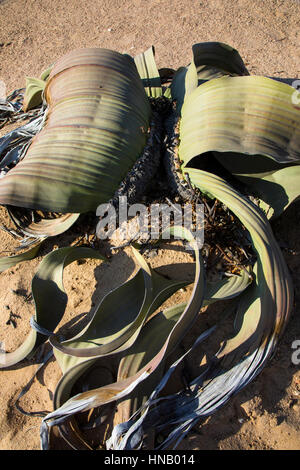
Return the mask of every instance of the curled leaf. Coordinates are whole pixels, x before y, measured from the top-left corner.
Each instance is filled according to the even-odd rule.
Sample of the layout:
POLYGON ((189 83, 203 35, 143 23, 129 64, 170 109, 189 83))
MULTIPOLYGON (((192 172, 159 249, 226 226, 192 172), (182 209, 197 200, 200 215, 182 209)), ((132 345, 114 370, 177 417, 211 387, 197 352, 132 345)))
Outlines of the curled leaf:
MULTIPOLYGON (((45 342, 55 329, 63 316, 67 302, 67 296, 64 290, 63 283, 63 271, 64 267, 78 259, 85 258, 92 258, 104 260, 104 257, 97 251, 87 247, 69 247, 58 249, 48 254, 41 263, 32 281, 32 294, 35 304, 35 314, 31 323, 32 329, 28 336, 19 348, 12 352, 2 354, 0 368, 6 368, 18 363, 33 354, 40 345, 45 342)), ((5 260, 6 268, 11 266, 10 262, 16 263, 16 260, 23 260, 22 254, 5 260)), ((27 257, 35 255, 38 247, 35 247, 27 253, 27 257)))

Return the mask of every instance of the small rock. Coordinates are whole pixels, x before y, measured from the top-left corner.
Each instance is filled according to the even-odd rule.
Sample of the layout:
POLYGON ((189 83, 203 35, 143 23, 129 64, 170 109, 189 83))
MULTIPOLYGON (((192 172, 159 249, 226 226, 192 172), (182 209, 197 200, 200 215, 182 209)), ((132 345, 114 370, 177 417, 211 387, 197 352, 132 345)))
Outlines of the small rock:
POLYGON ((154 249, 150 251, 148 255, 148 258, 152 259, 158 255, 158 250, 154 249))

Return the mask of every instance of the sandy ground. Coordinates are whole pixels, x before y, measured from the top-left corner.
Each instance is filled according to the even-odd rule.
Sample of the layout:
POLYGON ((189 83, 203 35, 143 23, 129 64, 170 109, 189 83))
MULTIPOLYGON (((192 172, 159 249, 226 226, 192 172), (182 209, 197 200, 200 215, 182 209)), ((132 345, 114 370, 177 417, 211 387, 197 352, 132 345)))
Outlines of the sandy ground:
MULTIPOLYGON (((190 61, 192 44, 203 41, 221 41, 237 47, 251 74, 285 77, 300 77, 299 44, 300 4, 299 0, 255 0, 251 2, 220 0, 199 1, 177 0, 168 2, 156 0, 99 0, 87 1, 69 0, 65 2, 57 0, 0 0, 0 80, 4 80, 8 92, 25 85, 25 76, 35 76, 66 52, 79 47, 106 47, 134 55, 155 44, 158 67, 169 66, 175 68, 190 61)), ((300 263, 299 216, 300 202, 293 204, 274 226, 275 233, 282 247, 294 280, 296 294, 294 311, 276 354, 259 377, 215 415, 198 424, 180 445, 180 449, 300 449, 299 395, 300 391, 300 378, 299 367, 291 362, 292 342, 300 338, 299 298, 300 288, 300 263)), ((84 317, 104 294, 133 274, 135 266, 129 251, 125 250, 114 259, 108 268, 95 261, 71 265, 65 271, 65 288, 70 298, 64 322, 70 325, 84 317)), ((36 364, 26 363, 0 372, 0 449, 39 449, 39 418, 21 415, 12 404, 36 369, 36 364)), ((0 341, 5 340, 6 349, 13 350, 23 341, 29 329, 28 320, 33 312, 33 305, 14 293, 17 289, 29 294, 31 280, 41 257, 33 261, 18 265, 0 275, 0 341), (7 324, 9 318, 15 320, 7 324)), ((21 401, 22 408, 28 411, 51 410, 53 392, 61 373, 54 359, 37 378, 30 391, 21 401)), ((162 251, 150 262, 155 266, 189 262, 188 255, 178 258, 178 254, 162 251)), ((72 232, 48 243, 41 254, 55 246, 65 246, 77 237, 72 232)), ((13 249, 11 238, 5 233, 0 232, 1 251, 13 249)), ((0 215, 1 223, 9 223, 3 209, 0 215)), ((178 275, 184 276, 183 268, 178 275)))

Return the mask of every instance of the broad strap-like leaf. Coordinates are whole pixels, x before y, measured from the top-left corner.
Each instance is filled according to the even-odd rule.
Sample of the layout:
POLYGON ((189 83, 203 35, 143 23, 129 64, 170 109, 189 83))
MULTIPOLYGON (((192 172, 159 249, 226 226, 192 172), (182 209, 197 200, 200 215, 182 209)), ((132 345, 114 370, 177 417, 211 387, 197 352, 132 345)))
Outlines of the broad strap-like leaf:
MULTIPOLYGON (((41 263, 32 281, 32 294, 35 305, 35 313, 33 319, 32 329, 22 345, 13 352, 1 354, 1 361, 0 368, 6 368, 16 364, 33 354, 40 345, 45 342, 55 329, 62 318, 67 304, 67 295, 64 290, 63 283, 63 271, 64 267, 78 259, 84 258, 105 259, 98 251, 87 247, 68 247, 58 249, 52 252, 45 257, 41 263)), ((5 269, 12 266, 11 262, 23 261, 23 254, 3 260, 2 258, 2 264, 6 263, 5 269)), ((27 253, 27 258, 35 256, 38 247, 35 247, 27 253)))
POLYGON ((35 137, 23 159, 0 180, 0 203, 29 208, 66 213, 82 213, 97 209, 99 204, 106 202, 112 197, 121 182, 142 152, 146 142, 151 110, 149 102, 133 59, 127 55, 105 49, 94 49, 74 50, 57 61, 50 73, 44 92, 45 101, 48 107, 47 119, 43 128, 35 137))
MULTIPOLYGON (((205 341, 219 327, 221 323, 232 311, 236 302, 222 313, 222 318, 216 324, 200 333, 192 345, 168 367, 160 381, 156 385, 151 395, 134 414, 132 414, 128 420, 118 424, 114 428, 110 437, 107 442, 107 449, 111 450, 138 449, 145 443, 144 438, 152 431, 158 432, 165 428, 167 434, 169 432, 169 435, 158 448, 164 446, 165 442, 173 442, 173 432, 170 431, 177 421, 186 420, 190 419, 191 412, 194 412, 193 406, 195 399, 194 388, 194 382, 189 384, 188 391, 182 390, 173 395, 169 395, 158 398, 159 394, 164 388, 171 376, 175 371, 178 365, 185 359, 187 359, 192 350, 205 341)), ((151 328, 155 333, 158 328, 166 328, 177 321, 185 307, 185 304, 178 304, 167 309, 158 317, 151 320, 151 328)), ((152 338, 155 341, 151 331, 148 339, 152 338)), ((184 437, 180 436, 179 441, 184 437)), ((143 385, 139 383, 139 388, 143 385)))
POLYGON ((270 157, 259 155, 255 155, 239 154, 231 152, 221 153, 217 152, 213 152, 214 157, 217 159, 219 163, 237 179, 247 186, 245 190, 248 190, 249 194, 253 195, 260 199, 260 206, 266 213, 268 218, 277 217, 299 196, 300 192, 300 170, 299 161, 291 163, 280 163, 270 157))
MULTIPOLYGON (((163 338, 161 347, 141 369, 135 374, 125 379, 103 387, 76 395, 64 403, 56 410, 44 418, 41 429, 42 447, 47 449, 48 443, 48 435, 47 426, 60 425, 61 430, 64 434, 65 438, 70 434, 70 429, 67 424, 62 426, 63 421, 68 421, 73 414, 82 411, 106 404, 123 398, 141 382, 144 380, 159 367, 165 356, 171 352, 194 322, 202 305, 204 292, 204 279, 201 256, 196 242, 187 230, 172 228, 173 234, 182 236, 184 234, 185 238, 189 241, 195 251, 196 259, 196 265, 195 280, 192 294, 188 304, 167 337, 163 338)), ((140 335, 144 333, 142 328, 140 335)))
POLYGON ((220 74, 225 75, 250 75, 238 51, 230 45, 220 42, 201 42, 193 45, 192 49, 193 53, 193 59, 197 70, 198 80, 206 80, 214 78, 218 78, 220 74))
POLYGON ((42 96, 46 83, 44 80, 31 77, 26 77, 26 86, 24 95, 23 108, 24 112, 27 112, 32 109, 42 104, 42 96))
POLYGON ((262 348, 269 352, 264 357, 263 365, 274 349, 286 325, 293 303, 293 288, 291 278, 283 256, 278 246, 266 217, 252 202, 242 196, 221 178, 200 170, 188 169, 189 175, 194 185, 210 193, 224 203, 228 208, 234 212, 248 230, 257 256, 257 262, 255 268, 255 282, 242 295, 238 311, 238 316, 236 321, 237 335, 225 344, 218 355, 226 360, 226 364, 232 364, 247 352, 249 354, 258 349, 262 348))
MULTIPOLYGON (((178 289, 186 286, 187 281, 174 281, 166 279, 151 269, 136 249, 132 247, 133 252, 141 268, 133 278, 107 295, 101 302, 88 325, 74 338, 67 341, 61 342, 54 336, 49 339, 56 351, 56 355, 61 364, 62 357, 58 355, 57 351, 63 352, 65 361, 70 361, 70 356, 86 358, 93 357, 100 357, 114 352, 114 354, 128 348, 136 338, 146 319, 164 301, 178 289)), ((65 363, 61 366, 64 371, 69 367, 65 363)))
POLYGON ((43 100, 43 92, 52 69, 53 65, 44 70, 40 75, 39 79, 31 77, 26 77, 26 84, 23 103, 23 108, 24 112, 27 112, 33 108, 42 104, 43 100))
POLYGON ((25 225, 20 218, 16 210, 13 206, 7 208, 9 216, 19 230, 25 235, 30 237, 39 238, 43 238, 56 236, 68 230, 78 219, 80 214, 64 214, 59 217, 53 218, 48 218, 46 217, 37 222, 32 222, 25 225))
POLYGON ((239 77, 227 77, 211 80, 200 86, 185 99, 182 109, 182 116, 180 126, 180 138, 179 155, 184 167, 188 166, 190 161, 197 156, 209 152, 231 152, 269 156, 279 163, 297 162, 300 157, 300 110, 293 104, 292 97, 295 88, 264 77, 252 76, 243 76, 239 77))
POLYGON ((221 279, 220 281, 212 282, 207 282, 205 292, 204 305, 208 305, 219 300, 228 300, 233 298, 241 294, 251 283, 253 279, 250 272, 246 268, 241 271, 239 275, 233 275, 229 278, 221 279))
MULTIPOLYGON (((146 319, 169 297, 176 291, 190 282, 183 281, 174 281, 163 277, 151 269, 134 247, 133 252, 140 268, 134 277, 105 296, 97 308, 90 322, 77 336, 67 341, 61 342, 55 337, 51 337, 50 340, 54 348, 55 356, 63 372, 63 376, 56 388, 54 396, 54 407, 58 408, 69 399, 73 386, 87 370, 92 369, 96 361, 101 357, 125 351, 132 346, 139 336, 142 327, 146 319)), ((72 441, 72 446, 76 445, 74 439, 78 440, 67 427, 62 429, 68 442, 72 441)), ((85 446, 84 442, 78 441, 81 446, 85 446)))
POLYGON ((150 97, 157 98, 162 96, 162 91, 160 75, 156 65, 155 58, 155 50, 153 46, 152 46, 144 52, 137 55, 134 59, 136 67, 145 89, 146 94, 150 97))
POLYGON ((260 178, 255 175, 240 175, 239 179, 248 186, 248 187, 254 194, 260 198, 260 206, 267 214, 268 218, 275 218, 282 214, 288 206, 300 196, 300 165, 293 165, 281 169, 260 178))
POLYGON ((0 258, 0 272, 3 272, 21 262, 28 260, 34 259, 37 255, 41 246, 42 240, 39 241, 39 242, 34 245, 36 246, 34 246, 28 250, 27 250, 22 253, 10 256, 0 258))
POLYGON ((249 75, 244 63, 237 50, 226 44, 219 42, 205 42, 194 44, 192 48, 193 57, 189 66, 185 67, 180 67, 177 71, 172 81, 171 87, 171 98, 177 102, 177 113, 180 114, 183 103, 187 96, 199 85, 208 80, 222 77, 226 75, 249 75))
MULTIPOLYGON (((140 447, 147 432, 154 428, 168 433, 166 438, 158 448, 169 449, 171 444, 176 446, 201 417, 209 416, 224 404, 259 373, 271 356, 287 322, 293 303, 293 290, 290 276, 282 254, 275 240, 267 219, 255 205, 236 191, 222 178, 201 170, 187 169, 192 184, 221 201, 238 216, 250 233, 257 256, 257 262, 254 270, 255 280, 241 295, 234 300, 239 302, 235 324, 235 334, 225 342, 215 356, 209 359, 206 367, 198 378, 191 380, 189 393, 181 393, 156 399, 157 393, 161 390, 171 373, 169 369, 150 398, 132 419, 115 428, 109 443, 111 449, 136 449, 140 447)), ((198 337, 192 349, 210 334, 209 330, 198 337)), ((173 371, 182 357, 170 367, 173 371)))
MULTIPOLYGON (((257 254, 256 289, 256 296, 259 292, 260 304, 258 318, 262 318, 265 325, 270 328, 267 333, 264 331, 268 336, 274 334, 276 338, 281 334, 291 309, 293 296, 293 291, 291 278, 283 256, 279 247, 275 239, 271 228, 267 219, 262 212, 249 200, 234 189, 224 180, 217 176, 201 170, 190 169, 186 169, 192 182, 195 186, 217 198, 222 202, 239 218, 242 223, 248 230, 252 240, 253 247, 257 254)), ((255 327, 254 314, 248 314, 250 323, 255 327)), ((254 287, 250 287, 249 291, 254 289, 254 287)))
MULTIPOLYGON (((176 322, 187 306, 186 302, 166 309, 155 316, 145 325, 142 336, 140 335, 133 347, 128 350, 120 362, 118 374, 118 380, 134 375, 149 359, 154 352, 160 348, 161 343, 173 327, 176 322)), ((209 305, 219 300, 227 300, 239 296, 247 287, 251 283, 251 279, 244 269, 240 275, 235 275, 229 278, 213 283, 206 283, 204 295, 203 306, 209 305)), ((156 374, 150 376, 147 381, 140 384, 131 394, 130 398, 118 403, 118 407, 117 419, 114 419, 114 425, 127 421, 146 401, 149 398, 150 390, 155 390, 163 375, 163 368, 161 367, 156 374)))
POLYGON ((50 74, 53 67, 53 64, 50 66, 41 73, 39 78, 41 78, 39 79, 46 82, 48 79, 50 74))

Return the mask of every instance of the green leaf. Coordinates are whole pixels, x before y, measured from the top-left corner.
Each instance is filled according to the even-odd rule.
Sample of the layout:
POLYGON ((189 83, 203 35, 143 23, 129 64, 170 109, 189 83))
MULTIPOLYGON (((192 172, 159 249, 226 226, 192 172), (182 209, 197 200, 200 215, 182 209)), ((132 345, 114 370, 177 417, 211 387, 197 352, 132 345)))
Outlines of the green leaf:
POLYGON ((40 76, 40 80, 45 81, 45 83, 48 79, 53 67, 53 63, 52 65, 43 71, 40 76))
POLYGON ((277 171, 290 166, 294 166, 297 162, 288 163, 281 163, 268 156, 258 155, 240 154, 232 152, 213 152, 213 155, 224 168, 238 179, 242 178, 245 176, 260 178, 270 175, 277 171))
POLYGON ((208 305, 216 301, 221 300, 228 300, 233 298, 241 294, 249 285, 252 281, 252 277, 250 273, 244 268, 239 275, 234 275, 226 279, 226 278, 216 282, 212 283, 207 282, 206 285, 204 305, 208 305))
POLYGON ((42 104, 42 97, 45 86, 45 81, 36 78, 30 77, 26 77, 26 87, 24 96, 23 107, 24 113, 42 104))
POLYGON ((227 77, 211 80, 200 86, 190 95, 186 98, 182 110, 182 117, 180 127, 180 139, 179 156, 184 162, 184 166, 188 166, 189 162, 195 157, 199 155, 199 164, 201 164, 201 154, 208 152, 232 152, 267 156, 273 158, 276 162, 285 164, 298 161, 300 157, 300 111, 293 105, 292 98, 294 87, 263 77, 245 76, 243 77, 227 77))
MULTIPOLYGON (((159 350, 162 344, 163 338, 167 337, 177 321, 187 307, 187 303, 182 303, 166 309, 155 316, 146 324, 133 347, 127 351, 125 356, 121 360, 119 365, 118 380, 124 379, 127 376, 133 376, 142 366, 148 362, 155 352, 159 350)), ((204 296, 203 307, 219 300, 228 300, 238 296, 247 288, 251 281, 249 274, 244 271, 239 276, 235 276, 213 283, 206 283, 204 296)), ((133 413, 135 412, 145 403, 149 396, 149 390, 155 390, 163 375, 163 369, 161 366, 155 374, 151 374, 149 378, 140 384, 131 394, 130 398, 124 401, 119 402, 117 406, 118 410, 117 416, 119 420, 114 419, 114 425, 129 420, 133 413)))
POLYGON ((25 235, 36 238, 43 238, 56 236, 66 231, 77 221, 80 214, 65 214, 59 217, 55 218, 44 218, 37 222, 33 222, 27 225, 24 224, 13 206, 6 208, 11 219, 14 223, 19 229, 25 235))
POLYGON ((189 67, 180 67, 176 72, 172 81, 171 85, 169 89, 169 97, 171 94, 171 99, 176 102, 176 109, 178 114, 180 114, 184 99, 186 90, 185 89, 185 80, 188 68, 189 67))
POLYGON ((132 248, 135 256, 141 268, 133 278, 107 295, 102 301, 96 310, 91 320, 84 330, 79 333, 76 337, 61 343, 55 335, 49 339, 56 351, 56 355, 64 373, 69 367, 69 362, 74 363, 70 356, 86 358, 91 357, 98 357, 127 349, 136 338, 146 319, 159 305, 177 290, 187 284, 186 282, 169 280, 150 269, 136 249, 132 248), (64 358, 57 353, 57 351, 64 353, 64 358))
POLYGON ((25 260, 30 260, 36 257, 40 248, 42 241, 40 241, 40 242, 30 249, 20 254, 15 255, 11 256, 5 257, 0 258, 0 272, 2 272, 14 266, 20 262, 27 261, 25 260))
POLYGON ((214 152, 214 156, 222 166, 244 184, 251 194, 261 199, 260 206, 267 214, 268 218, 273 217, 278 217, 299 195, 299 191, 300 172, 299 162, 289 163, 279 163, 272 158, 261 155, 253 155, 239 154, 231 152, 225 153, 214 152))
POLYGON ((268 213, 268 218, 272 217, 275 218, 282 214, 289 205, 299 197, 300 193, 300 166, 298 165, 284 168, 267 175, 259 178, 254 175, 240 175, 239 179, 249 187, 263 202, 259 205, 268 213))
MULTIPOLYGON (((78 259, 85 258, 91 258, 105 260, 105 258, 97 251, 87 247, 69 247, 58 249, 48 254, 40 264, 38 269, 32 281, 32 293, 35 304, 35 310, 34 319, 39 328, 46 330, 42 334, 33 328, 21 346, 13 352, 2 354, 0 367, 5 368, 16 364, 33 354, 40 345, 45 342, 58 325, 64 313, 67 302, 67 296, 64 290, 63 283, 63 271, 64 267, 78 259)), ((21 260, 22 254, 17 257, 13 257, 12 261, 21 260)), ((28 252, 34 256, 36 247, 28 252)))
POLYGON ((194 60, 197 70, 199 80, 217 78, 221 75, 218 74, 227 75, 250 75, 238 51, 229 45, 219 42, 201 42, 203 43, 194 44, 192 48, 194 60))
POLYGON ((135 63, 146 93, 150 97, 157 98, 162 96, 162 91, 160 75, 156 65, 155 58, 155 50, 153 46, 144 52, 138 55, 134 59, 135 63))
POLYGON ((198 84, 197 69, 193 59, 188 67, 180 67, 177 71, 174 77, 170 88, 172 100, 176 101, 176 110, 179 115, 183 104, 185 98, 188 96, 197 88, 198 84))
POLYGON ((23 159, 0 180, 0 203, 22 207, 65 213, 82 213, 96 210, 99 204, 109 201, 121 182, 142 152, 146 142, 151 111, 150 104, 132 58, 107 49, 81 49, 71 52, 56 62, 50 73, 44 92, 45 99, 48 106, 47 118, 43 129, 36 135, 23 159))
MULTIPOLYGON (((293 286, 283 256, 274 238, 270 225, 260 210, 246 198, 241 195, 220 177, 201 170, 187 168, 192 184, 221 201, 238 216, 250 233, 257 256, 257 262, 254 270, 255 280, 242 294, 233 300, 233 306, 238 308, 235 323, 235 333, 224 342, 217 354, 209 357, 200 375, 192 380, 189 385, 189 393, 181 393, 157 399, 157 394, 162 388, 177 365, 199 342, 203 342, 210 333, 212 329, 203 333, 198 337, 190 350, 173 363, 156 388, 155 392, 139 411, 129 420, 113 430, 109 443, 111 450, 135 449, 142 445, 144 437, 152 429, 160 429, 166 437, 159 445, 160 450, 170 449, 171 443, 176 447, 185 435, 200 419, 211 415, 258 374, 272 355, 285 326, 293 304, 293 286)), ((226 315, 232 310, 232 304, 226 315)))
POLYGON ((249 75, 249 74, 238 52, 232 47, 220 42, 206 42, 193 45, 192 49, 193 55, 193 59, 188 67, 180 67, 177 71, 172 81, 171 87, 171 98, 177 102, 177 113, 180 114, 183 103, 186 97, 199 85, 208 80, 222 77, 225 75, 249 75))
POLYGON ((283 256, 275 239, 268 221, 262 212, 249 200, 240 194, 221 178, 205 171, 193 169, 186 169, 193 184, 200 189, 203 189, 222 202, 235 213, 242 223, 248 230, 253 242, 253 247, 257 255, 257 261, 255 271, 255 283, 248 288, 242 295, 239 307, 237 324, 238 332, 220 351, 219 357, 226 358, 227 367, 245 354, 249 354, 257 348, 261 347, 268 351, 263 362, 270 356, 285 326, 291 310, 293 301, 293 290, 291 278, 283 256))
MULTIPOLYGON (((167 338, 188 304, 184 303, 179 305, 173 306, 160 312, 148 321, 134 344, 126 353, 119 363, 118 374, 117 380, 119 381, 135 375, 141 369, 159 352, 167 338)), ((151 393, 160 381, 163 375, 164 359, 159 366, 145 381, 140 383, 130 395, 130 397, 117 403, 117 413, 114 419, 114 425, 128 420, 146 401, 151 393)))
MULTIPOLYGON (((184 229, 176 227, 171 227, 171 233, 177 236, 184 236, 190 243, 195 251, 196 261, 195 281, 192 294, 188 304, 176 323, 166 337, 161 337, 161 346, 159 351, 155 351, 150 360, 133 375, 109 385, 83 393, 77 395, 64 402, 68 395, 63 390, 70 392, 70 383, 74 383, 76 379, 75 367, 83 367, 83 364, 75 366, 67 371, 74 376, 67 378, 65 384, 63 381, 67 374, 65 374, 57 388, 55 395, 55 404, 61 406, 46 417, 43 422, 41 434, 43 446, 47 449, 48 441, 47 426, 51 426, 60 423, 60 429, 66 437, 72 435, 68 423, 61 425, 64 421, 70 419, 70 416, 77 412, 90 409, 113 401, 122 399, 124 397, 151 374, 157 370, 166 355, 171 352, 194 322, 199 312, 203 301, 204 287, 203 263, 197 245, 190 232, 184 229)), ((137 353, 133 342, 133 348, 131 352, 137 353)), ((164 295, 160 300, 160 303, 166 299, 164 295)), ((138 336, 143 335, 143 328, 138 336)), ((160 305, 156 302, 156 308, 160 305)))

